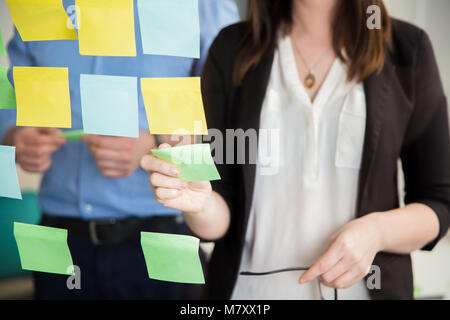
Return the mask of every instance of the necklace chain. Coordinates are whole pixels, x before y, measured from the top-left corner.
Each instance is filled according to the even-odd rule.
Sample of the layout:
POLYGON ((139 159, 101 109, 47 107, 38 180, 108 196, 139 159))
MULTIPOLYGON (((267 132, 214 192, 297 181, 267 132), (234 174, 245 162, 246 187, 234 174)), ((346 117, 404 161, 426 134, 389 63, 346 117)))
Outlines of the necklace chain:
POLYGON ((308 73, 304 80, 304 83, 307 89, 310 89, 315 86, 316 82, 316 78, 314 72, 315 67, 320 63, 325 56, 331 49, 332 48, 328 48, 317 60, 314 64, 312 68, 311 69, 301 53, 296 43, 291 39, 291 43, 292 41, 295 50, 308 70, 308 73))
POLYGON ((301 53, 296 43, 292 40, 291 41, 294 45, 294 47, 302 61, 308 70, 309 73, 311 74, 315 73, 314 72, 315 67, 319 64, 328 53, 331 49, 332 48, 328 48, 317 60, 313 65, 311 69, 301 53))

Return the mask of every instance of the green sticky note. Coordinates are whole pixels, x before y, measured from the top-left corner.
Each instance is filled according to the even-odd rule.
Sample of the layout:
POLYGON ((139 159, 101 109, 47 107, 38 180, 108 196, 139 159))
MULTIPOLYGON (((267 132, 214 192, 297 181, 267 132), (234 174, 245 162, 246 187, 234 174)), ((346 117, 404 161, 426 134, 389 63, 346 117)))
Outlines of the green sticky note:
POLYGON ((61 135, 67 139, 69 141, 80 141, 81 139, 84 135, 84 131, 82 130, 71 130, 67 131, 63 131, 61 135))
POLYGON ((0 56, 6 56, 6 51, 3 41, 1 29, 0 32, 0 56))
POLYGON ((141 232, 141 243, 146 263, 149 276, 152 279, 182 283, 201 284, 205 284, 201 262, 199 256, 199 239, 191 236, 157 233, 141 232))
POLYGON ((194 181, 205 181, 220 180, 220 176, 212 158, 209 144, 194 144, 192 145, 178 146, 173 148, 161 149, 152 149, 152 153, 158 158, 162 160, 170 163, 176 166, 180 171, 178 178, 189 182, 194 181))
POLYGON ((67 230, 29 224, 14 222, 14 235, 17 243, 22 269, 27 270, 45 272, 57 274, 73 275, 73 262, 67 242, 67 230))
POLYGON ((16 109, 16 98, 14 89, 11 84, 7 76, 8 67, 4 66, 0 66, 0 109, 16 109))

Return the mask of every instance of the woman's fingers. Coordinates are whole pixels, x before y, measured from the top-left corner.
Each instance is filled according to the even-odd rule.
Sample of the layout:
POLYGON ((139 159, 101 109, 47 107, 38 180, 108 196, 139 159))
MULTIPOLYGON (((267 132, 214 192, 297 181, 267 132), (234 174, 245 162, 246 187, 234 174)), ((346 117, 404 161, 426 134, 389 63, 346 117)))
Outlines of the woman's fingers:
POLYGON ((337 244, 334 241, 328 248, 322 256, 300 277, 299 282, 301 284, 309 282, 327 272, 341 259, 343 255, 337 244))
POLYGON ((338 261, 331 269, 321 275, 321 282, 328 286, 334 287, 333 286, 333 282, 338 278, 349 270, 352 266, 352 264, 347 257, 344 257, 338 261))
POLYGON ((155 189, 155 196, 157 200, 161 200, 161 201, 173 199, 179 196, 180 195, 180 191, 176 189, 163 188, 159 187, 155 189))
POLYGON ((155 187, 159 187, 175 189, 183 190, 184 189, 188 186, 186 182, 180 179, 172 177, 155 172, 153 172, 150 176, 150 180, 151 184, 155 187))
POLYGON ((180 170, 176 167, 151 155, 147 155, 142 158, 142 159, 140 164, 143 169, 149 172, 157 172, 161 174, 174 177, 178 176, 180 170))
POLYGON ((338 289, 345 289, 350 287, 357 283, 360 280, 365 276, 365 273, 360 270, 357 266, 353 266, 349 270, 342 274, 327 285, 338 289))

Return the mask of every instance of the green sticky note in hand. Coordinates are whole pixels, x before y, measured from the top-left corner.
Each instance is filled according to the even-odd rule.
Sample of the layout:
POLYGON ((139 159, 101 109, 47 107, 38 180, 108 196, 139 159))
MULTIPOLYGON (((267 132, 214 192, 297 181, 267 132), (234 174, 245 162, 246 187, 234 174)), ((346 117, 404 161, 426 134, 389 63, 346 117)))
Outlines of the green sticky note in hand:
POLYGON ((4 66, 0 66, 0 109, 16 109, 16 98, 14 89, 11 84, 7 76, 8 67, 4 66))
POLYGON ((187 145, 164 149, 151 149, 152 153, 158 158, 162 160, 170 163, 177 167, 181 171, 177 177, 188 182, 220 180, 220 176, 212 158, 209 144, 194 144, 192 145, 187 145))
POLYGON ((27 270, 44 272, 58 274, 73 275, 73 262, 67 242, 67 230, 42 226, 14 222, 14 235, 17 243, 22 269, 27 270))
POLYGON ((171 234, 157 233, 141 232, 141 243, 146 263, 149 276, 152 279, 181 283, 200 284, 205 284, 201 262, 199 256, 199 239, 191 236, 171 234))
POLYGON ((80 141, 81 139, 84 135, 84 131, 82 130, 68 130, 70 131, 65 131, 60 134, 68 140, 66 141, 80 141))
POLYGON ((0 56, 6 56, 6 51, 3 41, 1 29, 0 32, 0 56))

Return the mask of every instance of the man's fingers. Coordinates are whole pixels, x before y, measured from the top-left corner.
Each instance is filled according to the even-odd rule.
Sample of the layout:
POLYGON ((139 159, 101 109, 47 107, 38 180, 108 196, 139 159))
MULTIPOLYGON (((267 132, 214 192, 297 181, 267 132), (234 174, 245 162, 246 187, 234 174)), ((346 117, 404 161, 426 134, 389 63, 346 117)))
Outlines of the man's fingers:
POLYGON ((151 155, 147 155, 142 158, 142 159, 140 164, 143 169, 149 172, 157 172, 161 174, 174 177, 178 176, 180 170, 176 167, 151 155))
POLYGON ((127 166, 124 164, 119 162, 108 160, 98 160, 100 161, 96 161, 97 165, 98 166, 100 170, 111 170, 127 172, 128 170, 127 166))
POLYGON ((127 172, 120 170, 113 170, 108 169, 104 170, 101 170, 102 175, 108 178, 123 178, 127 176, 128 174, 127 172))
POLYGON ((47 128, 43 127, 41 128, 37 128, 38 132, 43 133, 41 134, 54 135, 58 135, 62 133, 62 130, 55 128, 47 128))
POLYGON ((90 150, 94 157, 97 161, 108 160, 123 164, 129 164, 133 159, 133 154, 130 150, 130 152, 126 152, 117 150, 109 149, 97 148, 99 147, 91 146, 90 150))
POLYGON ((155 172, 150 175, 150 180, 151 184, 155 187, 159 187, 177 189, 182 190, 186 188, 188 184, 184 181, 180 179, 172 177, 155 172))
POLYGON ((90 135, 83 138, 83 142, 84 141, 92 145, 97 148, 103 149, 118 150, 124 151, 128 150, 132 150, 132 148, 138 139, 137 138, 115 137, 90 135))
POLYGON ((23 161, 19 162, 20 165, 22 169, 28 172, 33 173, 42 173, 48 170, 48 169, 51 165, 51 160, 48 159, 39 164, 33 164, 29 162, 23 161))
POLYGON ((328 248, 322 256, 311 266, 309 270, 304 273, 300 278, 299 281, 300 284, 309 282, 328 271, 342 258, 343 255, 334 241, 328 248))
POLYGON ((23 143, 29 145, 33 145, 54 144, 61 145, 63 144, 67 141, 64 137, 59 135, 41 134, 24 134, 23 137, 23 143))
POLYGON ((37 157, 41 157, 48 156, 59 149, 59 145, 51 144, 47 144, 38 146, 33 145, 29 146, 25 145, 19 145, 17 148, 18 153, 20 153, 27 156, 37 157))
POLYGON ((37 166, 41 166, 50 161, 50 157, 38 157, 23 155, 22 155, 17 158, 18 163, 22 165, 34 166, 39 167, 37 166))
POLYGON ((99 137, 98 135, 88 134, 86 134, 81 137, 81 141, 82 141, 89 144, 90 145, 95 145, 96 141, 100 138, 99 137))

